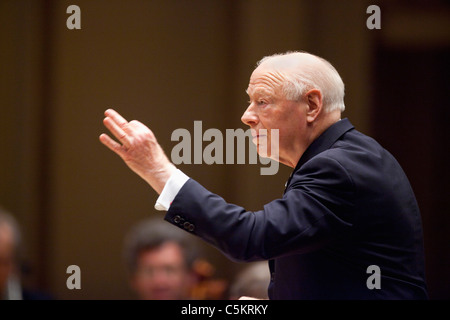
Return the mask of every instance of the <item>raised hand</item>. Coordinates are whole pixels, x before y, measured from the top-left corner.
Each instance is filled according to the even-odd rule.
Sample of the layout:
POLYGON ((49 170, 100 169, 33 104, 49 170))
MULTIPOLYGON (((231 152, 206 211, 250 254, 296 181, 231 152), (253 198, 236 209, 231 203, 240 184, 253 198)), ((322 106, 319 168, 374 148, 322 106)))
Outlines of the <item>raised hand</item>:
POLYGON ((140 122, 135 120, 129 122, 118 113, 112 109, 105 110, 105 118, 103 122, 106 127, 119 142, 116 141, 106 134, 101 134, 99 138, 102 143, 121 157, 131 170, 132 170, 147 182, 159 195, 162 191, 165 184, 171 175, 176 169, 174 165, 168 159, 153 133, 149 128, 140 122))

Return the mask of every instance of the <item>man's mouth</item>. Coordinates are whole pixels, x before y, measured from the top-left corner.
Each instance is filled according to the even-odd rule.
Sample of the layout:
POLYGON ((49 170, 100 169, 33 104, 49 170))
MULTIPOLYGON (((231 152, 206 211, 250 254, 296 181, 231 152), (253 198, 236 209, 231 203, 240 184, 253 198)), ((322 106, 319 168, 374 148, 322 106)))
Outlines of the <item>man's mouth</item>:
POLYGON ((252 141, 255 143, 259 141, 261 141, 261 139, 264 139, 268 136, 266 135, 258 134, 256 135, 252 135, 252 141))

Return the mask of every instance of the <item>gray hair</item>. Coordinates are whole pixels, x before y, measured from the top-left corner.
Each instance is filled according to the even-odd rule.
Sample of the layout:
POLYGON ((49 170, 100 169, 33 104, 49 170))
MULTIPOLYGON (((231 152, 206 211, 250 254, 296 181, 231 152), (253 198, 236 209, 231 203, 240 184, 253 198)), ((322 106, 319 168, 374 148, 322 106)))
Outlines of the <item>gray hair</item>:
POLYGON ((191 269, 199 253, 193 236, 163 220, 149 219, 145 219, 132 227, 125 237, 124 244, 124 258, 128 272, 132 273, 136 271, 138 255, 144 251, 155 249, 168 242, 174 242, 179 245, 182 250, 187 268, 191 269))
POLYGON ((285 53, 266 56, 257 62, 257 66, 265 62, 281 57, 285 57, 291 55, 296 55, 300 58, 305 58, 307 62, 301 64, 301 68, 297 68, 288 72, 284 72, 285 81, 282 89, 284 94, 287 99, 297 101, 309 90, 314 89, 318 89, 322 93, 324 110, 330 112, 339 109, 342 113, 345 109, 344 99, 345 91, 345 86, 339 74, 330 62, 322 58, 306 52, 298 51, 289 51, 285 53))

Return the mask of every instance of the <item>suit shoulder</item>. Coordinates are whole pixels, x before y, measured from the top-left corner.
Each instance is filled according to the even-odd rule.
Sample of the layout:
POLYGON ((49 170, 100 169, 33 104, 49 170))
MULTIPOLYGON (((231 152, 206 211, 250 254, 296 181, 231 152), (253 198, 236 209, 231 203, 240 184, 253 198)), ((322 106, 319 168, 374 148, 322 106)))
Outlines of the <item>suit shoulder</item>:
POLYGON ((368 165, 377 167, 377 163, 381 163, 383 159, 391 159, 395 158, 374 139, 356 130, 352 130, 345 134, 328 149, 317 155, 315 160, 323 158, 333 159, 349 171, 353 171, 356 166, 363 166, 368 165))
POLYGON ((359 181, 359 176, 364 176, 367 168, 378 169, 381 164, 386 161, 386 158, 392 159, 393 157, 374 139, 355 130, 346 133, 329 148, 317 154, 306 162, 299 168, 296 169, 295 175, 306 175, 328 179, 339 176, 343 179, 349 180, 354 187, 356 180, 359 181))

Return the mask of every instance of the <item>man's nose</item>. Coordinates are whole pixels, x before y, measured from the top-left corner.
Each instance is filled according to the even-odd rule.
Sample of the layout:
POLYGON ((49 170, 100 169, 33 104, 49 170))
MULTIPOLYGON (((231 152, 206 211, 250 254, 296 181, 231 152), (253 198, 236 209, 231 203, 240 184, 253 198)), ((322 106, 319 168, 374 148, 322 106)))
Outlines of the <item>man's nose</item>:
POLYGON ((255 125, 259 122, 259 118, 258 118, 256 113, 254 112, 252 104, 251 103, 244 113, 241 118, 241 121, 245 124, 251 127, 255 125))

